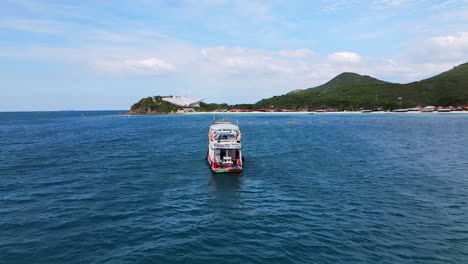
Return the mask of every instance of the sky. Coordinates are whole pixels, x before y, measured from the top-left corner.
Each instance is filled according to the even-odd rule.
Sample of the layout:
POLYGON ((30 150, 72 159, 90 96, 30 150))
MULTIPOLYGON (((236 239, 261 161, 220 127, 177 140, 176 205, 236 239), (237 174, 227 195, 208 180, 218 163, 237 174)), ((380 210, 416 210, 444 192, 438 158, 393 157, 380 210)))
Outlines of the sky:
POLYGON ((87 1, 1 0, 0 5, 0 111, 97 110, 126 109, 143 97, 158 95, 173 95, 204 98, 207 103, 253 103, 261 99, 323 84, 341 72, 354 72, 391 82, 406 83, 427 78, 468 61, 468 0, 427 1, 423 0, 360 0, 316 1, 196 0, 174 1, 143 0, 87 1))

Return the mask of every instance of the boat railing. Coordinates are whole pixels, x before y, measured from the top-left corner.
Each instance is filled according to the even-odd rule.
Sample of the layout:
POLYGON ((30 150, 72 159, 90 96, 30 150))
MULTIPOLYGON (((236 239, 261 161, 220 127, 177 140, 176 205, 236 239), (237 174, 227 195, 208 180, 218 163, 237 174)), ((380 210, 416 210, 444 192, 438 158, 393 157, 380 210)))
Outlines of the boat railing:
POLYGON ((240 149, 241 147, 241 143, 233 142, 215 142, 214 145, 215 148, 232 149, 240 149))

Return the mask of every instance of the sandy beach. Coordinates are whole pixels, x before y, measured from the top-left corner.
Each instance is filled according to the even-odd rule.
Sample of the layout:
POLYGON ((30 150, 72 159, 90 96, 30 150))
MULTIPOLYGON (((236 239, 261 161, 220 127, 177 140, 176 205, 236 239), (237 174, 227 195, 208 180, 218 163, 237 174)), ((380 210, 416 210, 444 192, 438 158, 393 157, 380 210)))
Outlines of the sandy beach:
POLYGON ((433 112, 421 112, 417 111, 401 112, 393 112, 379 111, 364 113, 360 111, 347 111, 325 112, 306 112, 302 111, 294 112, 267 112, 254 111, 250 112, 188 112, 183 114, 193 115, 206 114, 210 114, 217 115, 215 114, 238 115, 258 114, 265 115, 296 115, 294 114, 301 115, 345 115, 350 114, 348 115, 361 114, 363 115, 376 114, 423 114, 421 115, 428 114, 468 114, 468 111, 462 111, 440 112, 435 111, 433 112))

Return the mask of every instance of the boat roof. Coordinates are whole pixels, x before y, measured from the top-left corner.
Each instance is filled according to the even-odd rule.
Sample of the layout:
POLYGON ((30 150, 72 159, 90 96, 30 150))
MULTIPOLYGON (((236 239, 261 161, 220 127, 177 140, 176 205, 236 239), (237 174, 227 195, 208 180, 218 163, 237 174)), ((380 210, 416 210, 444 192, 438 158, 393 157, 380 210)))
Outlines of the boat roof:
POLYGON ((223 122, 225 123, 221 123, 215 124, 210 126, 210 130, 216 131, 227 130, 227 131, 232 130, 239 131, 239 127, 236 125, 229 123, 223 122))

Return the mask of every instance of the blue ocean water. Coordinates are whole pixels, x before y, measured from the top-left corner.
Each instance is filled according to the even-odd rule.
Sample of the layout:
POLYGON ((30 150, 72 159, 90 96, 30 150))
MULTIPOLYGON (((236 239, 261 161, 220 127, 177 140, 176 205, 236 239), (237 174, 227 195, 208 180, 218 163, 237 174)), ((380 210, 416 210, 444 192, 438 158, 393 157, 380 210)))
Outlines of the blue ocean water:
POLYGON ((468 115, 445 114, 273 115, 228 115, 233 121, 238 120, 243 136, 245 171, 239 175, 213 175, 206 163, 207 132, 212 120, 212 115, 123 116, 113 112, 36 112, 32 113, 0 113, 0 263, 363 263, 468 263, 468 115))

